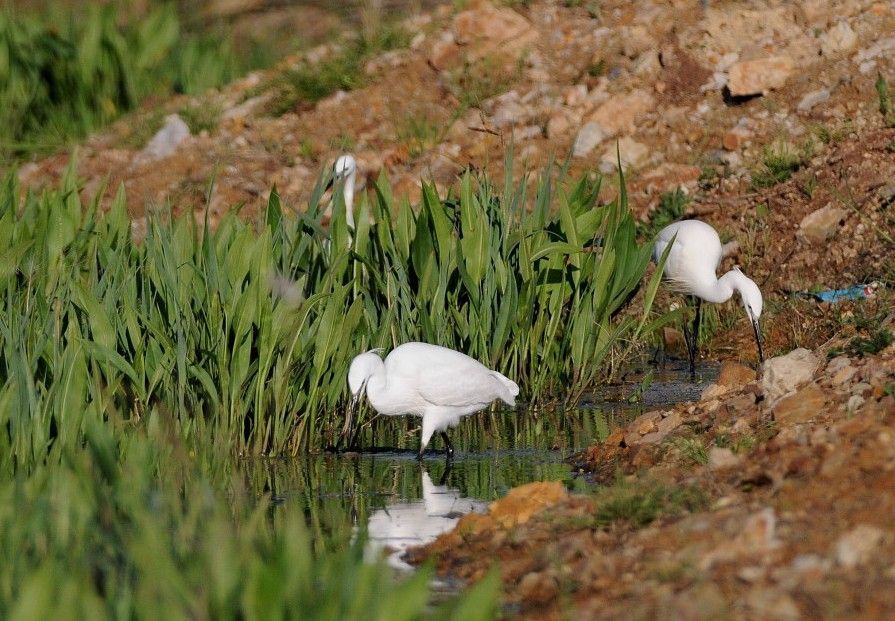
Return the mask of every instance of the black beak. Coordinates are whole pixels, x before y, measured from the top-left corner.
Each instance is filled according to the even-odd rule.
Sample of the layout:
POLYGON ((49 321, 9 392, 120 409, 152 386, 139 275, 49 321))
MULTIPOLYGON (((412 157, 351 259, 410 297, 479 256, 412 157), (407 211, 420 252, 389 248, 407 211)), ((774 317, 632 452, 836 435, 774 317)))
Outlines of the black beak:
POLYGON ((328 181, 325 186, 323 190, 323 192, 325 192, 332 188, 336 180, 336 176, 332 176, 328 181))
POLYGON ((759 364, 763 364, 764 360, 763 349, 763 345, 762 338, 759 321, 750 315, 750 317, 752 324, 756 341, 758 354, 759 364))

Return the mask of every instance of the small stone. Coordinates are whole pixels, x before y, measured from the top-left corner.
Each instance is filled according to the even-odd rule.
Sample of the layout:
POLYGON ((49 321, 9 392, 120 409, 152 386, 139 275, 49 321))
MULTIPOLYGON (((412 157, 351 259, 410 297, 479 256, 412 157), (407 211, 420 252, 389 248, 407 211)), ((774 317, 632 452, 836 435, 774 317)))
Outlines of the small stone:
POLYGON ((547 137, 553 139, 566 133, 571 126, 570 118, 562 113, 551 116, 547 123, 546 128, 547 137))
POLYGON ((657 431, 663 439, 666 436, 672 431, 681 425, 683 421, 680 413, 676 411, 672 411, 660 420, 657 426, 657 431))
POLYGON ((838 386, 846 383, 852 379, 855 375, 857 371, 855 367, 850 366, 841 369, 833 376, 832 381, 833 384, 838 386))
POLYGON ((723 448, 715 446, 710 449, 708 457, 708 466, 710 470, 717 470, 733 468, 740 464, 741 458, 734 453, 730 448, 723 448))
POLYGON ((762 382, 764 392, 768 401, 771 405, 779 399, 811 381, 816 370, 820 363, 820 359, 808 349, 798 348, 785 355, 772 358, 764 362, 762 382))
POLYGON ((506 528, 527 522, 534 515, 566 499, 568 495, 566 490, 562 483, 555 481, 549 482, 535 482, 516 487, 510 490, 507 496, 493 502, 489 507, 489 514, 497 523, 506 528))
POLYGON ((738 62, 730 67, 727 86, 732 96, 744 96, 764 94, 773 89, 777 89, 783 86, 793 70, 793 62, 790 58, 782 56, 738 62))
POLYGON ((869 396, 872 391, 872 387, 869 383, 865 382, 860 382, 853 385, 851 390, 852 394, 860 396, 865 397, 869 396))
POLYGON ((230 120, 243 119, 254 116, 258 112, 272 99, 273 95, 270 93, 266 93, 248 99, 241 103, 223 112, 221 116, 221 120, 230 120))
POLYGON ((550 571, 533 571, 524 575, 517 585, 516 592, 517 596, 526 603, 543 605, 554 599, 558 593, 558 585, 556 579, 550 571))
POLYGON ((826 368, 826 373, 833 375, 839 371, 852 365, 849 357, 845 355, 840 355, 830 360, 826 368))
POLYGON ((573 155, 576 157, 583 157, 591 153, 596 146, 605 139, 605 133, 598 123, 594 122, 588 122, 580 128, 573 147, 573 155))
POLYGON ((653 432, 657 430, 657 426, 655 422, 651 420, 644 421, 638 426, 637 431, 641 436, 646 435, 653 432))
POLYGON ((797 110, 804 112, 810 111, 813 107, 830 99, 830 91, 827 89, 820 89, 805 94, 797 106, 797 110))
POLYGON ((736 387, 742 386, 757 379, 755 370, 733 361, 722 361, 717 383, 725 386, 736 387))
POLYGON ((177 113, 166 116, 164 125, 150 140, 144 148, 135 158, 138 163, 147 163, 165 159, 174 153, 180 145, 190 137, 190 129, 177 113))
POLYGON ((618 140, 617 144, 610 147, 604 152, 600 160, 599 170, 605 174, 609 174, 617 170, 618 160, 620 156, 622 168, 627 171, 630 168, 637 168, 646 163, 650 155, 650 151, 649 147, 626 136, 618 140))
POLYGON ((697 584, 677 594, 674 599, 670 613, 670 618, 686 620, 719 619, 727 618, 729 614, 728 605, 722 592, 718 586, 712 582, 706 581, 697 584))
POLYGON ((826 403, 826 395, 814 384, 810 384, 793 394, 779 400, 773 408, 774 419, 780 424, 789 425, 807 422, 817 417, 823 410, 826 403))
POLYGON ((867 562, 883 540, 885 534, 884 530, 876 526, 865 524, 861 524, 839 538, 835 545, 835 556, 837 561, 841 566, 850 569, 867 562))
POLYGON ((863 405, 865 401, 864 397, 857 395, 851 395, 848 400, 846 406, 847 412, 852 413, 854 412, 863 405))
POLYGON ((803 218, 800 223, 799 228, 799 233, 811 242, 821 243, 826 241, 835 235, 844 220, 848 214, 846 210, 828 205, 814 211, 803 218))
POLYGON ((752 615, 747 618, 762 619, 768 621, 797 621, 803 618, 795 601, 790 595, 780 590, 761 587, 754 587, 746 597, 746 603, 752 615))
POLYGON ((460 58, 460 49, 450 32, 434 43, 429 57, 429 61, 432 67, 439 70, 443 70, 447 68, 460 58))
POLYGON ((711 383, 702 392, 700 397, 701 401, 709 401, 720 397, 731 391, 731 387, 720 383, 711 383))
POLYGON ((610 137, 620 133, 633 131, 638 120, 655 107, 655 99, 649 91, 643 90, 636 90, 629 93, 612 97, 597 108, 587 120, 597 123, 603 131, 606 137, 610 137))
POLYGON ((744 146, 745 142, 751 138, 752 134, 749 130, 743 127, 735 127, 726 132, 722 138, 722 147, 728 151, 738 151, 744 146))
POLYGON ((677 354, 682 354, 686 353, 686 343, 682 333, 680 330, 665 326, 662 333, 664 350, 666 353, 677 354))
POLYGON ((588 87, 584 84, 570 85, 565 91, 563 97, 565 105, 573 107, 580 105, 586 101, 588 93, 588 87))
POLYGON ((854 48, 857 43, 857 36, 847 21, 841 20, 821 37, 821 51, 823 55, 828 57, 850 51, 854 48))

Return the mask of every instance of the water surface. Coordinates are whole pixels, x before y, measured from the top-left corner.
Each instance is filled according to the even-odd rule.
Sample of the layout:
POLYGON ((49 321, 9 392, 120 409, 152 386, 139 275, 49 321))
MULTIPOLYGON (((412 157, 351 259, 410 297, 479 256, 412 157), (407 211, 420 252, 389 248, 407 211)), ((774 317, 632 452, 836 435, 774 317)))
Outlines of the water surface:
POLYGON ((358 537, 366 537, 370 556, 386 549, 391 566, 407 569, 400 556, 404 549, 429 542, 452 527, 464 513, 486 510, 488 502, 505 495, 510 488, 533 481, 558 480, 571 485, 575 476, 564 460, 647 410, 698 397, 707 382, 717 376, 717 365, 706 364, 697 369, 700 381, 690 382, 684 362, 657 369, 646 367, 629 372, 624 383, 583 400, 580 408, 534 412, 527 410, 483 412, 464 419, 450 434, 456 450, 453 462, 448 466, 440 439, 434 437, 422 464, 415 458, 420 435, 418 417, 378 418, 359 436, 363 453, 325 454, 289 459, 255 460, 244 464, 246 483, 251 493, 271 495, 276 511, 279 507, 303 510, 319 549, 345 546, 358 537))

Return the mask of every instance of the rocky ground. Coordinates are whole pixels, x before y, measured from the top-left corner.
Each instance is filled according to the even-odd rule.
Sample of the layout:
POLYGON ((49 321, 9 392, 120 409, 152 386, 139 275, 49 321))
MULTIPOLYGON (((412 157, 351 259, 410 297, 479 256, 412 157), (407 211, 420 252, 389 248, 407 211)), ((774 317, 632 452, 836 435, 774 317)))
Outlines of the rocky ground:
POLYGON ((577 468, 604 486, 594 493, 569 495, 560 484, 531 484, 492 504, 488 514, 465 516, 454 531, 411 555, 415 561, 434 557, 440 572, 475 581, 497 560, 504 580, 506 609, 524 618, 794 619, 893 618, 895 609, 895 348, 891 345, 878 355, 862 358, 839 355, 829 360, 802 348, 767 362, 760 380, 753 369, 725 362, 718 383, 707 387, 701 401, 645 414, 577 458, 577 468))
MULTIPOLYGON (((718 227, 729 251, 722 270, 738 263, 765 292, 764 328, 771 360, 760 374, 730 362, 700 401, 650 412, 579 457, 582 476, 602 484, 597 493, 571 494, 550 484, 524 489, 497 503, 488 515, 466 517, 457 529, 413 557, 435 557, 440 571, 475 581, 499 558, 507 611, 531 618, 894 618, 895 602, 895 350, 891 343, 895 268, 895 102, 886 113, 885 80, 895 92, 895 10, 890 2, 820 0, 736 2, 533 1, 456 3, 407 20, 407 46, 366 58, 352 90, 340 90, 314 103, 284 100, 283 77, 303 66, 323 67, 349 43, 327 43, 201 98, 182 98, 141 110, 84 143, 76 161, 88 195, 105 182, 125 185, 138 232, 148 211, 168 201, 180 212, 202 212, 210 178, 216 179, 209 207, 214 217, 240 203, 250 215, 276 183, 286 203, 300 209, 320 171, 343 149, 356 153, 365 184, 384 172, 399 194, 415 200, 422 177, 446 189, 467 166, 500 174, 507 145, 514 143, 517 176, 569 154, 572 171, 613 173, 619 148, 635 215, 645 223, 682 213, 701 217, 718 227), (870 300, 818 302, 810 293, 876 282, 870 300), (683 190, 676 203, 667 192, 683 190)), ((707 313, 705 356, 755 364, 753 332, 733 301, 707 313)), ((56 182, 69 162, 68 154, 22 165, 18 178, 30 188, 56 182)), ((681 339, 669 329, 664 340, 672 352, 681 339)), ((604 196, 614 197, 617 184, 609 173, 604 196)))

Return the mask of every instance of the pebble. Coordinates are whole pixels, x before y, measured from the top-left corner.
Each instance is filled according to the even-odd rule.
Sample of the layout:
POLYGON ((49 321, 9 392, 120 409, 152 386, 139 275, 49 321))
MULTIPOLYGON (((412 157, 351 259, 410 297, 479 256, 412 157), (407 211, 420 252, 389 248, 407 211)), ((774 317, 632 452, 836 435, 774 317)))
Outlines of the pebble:
POLYGON ((166 117, 163 127, 152 137, 143 150, 139 152, 135 159, 136 163, 147 163, 165 159, 174 153, 180 145, 184 143, 190 136, 190 129, 178 114, 171 114, 166 117))
POLYGON ((644 144, 638 142, 626 136, 618 140, 617 144, 609 147, 603 154, 600 160, 599 169, 605 174, 609 174, 616 171, 619 157, 620 157, 623 170, 640 167, 648 161, 650 154, 650 148, 644 144))
POLYGON ((835 557, 837 562, 845 568, 850 569, 866 563, 883 540, 886 532, 875 525, 861 524, 840 537, 835 544, 835 557))
POLYGON ((768 58, 738 62, 730 67, 727 86, 733 96, 765 95, 768 91, 782 87, 794 69, 794 62, 787 56, 776 56, 768 58))
POLYGON ((832 56, 852 50, 857 43, 857 35, 846 20, 841 20, 821 37, 821 51, 824 56, 832 56))
POLYGON ((598 144, 606 137, 605 133, 599 124, 595 122, 588 122, 580 128, 573 147, 573 155, 576 157, 583 157, 589 155, 598 144))
POLYGON ((814 211, 803 218, 800 223, 799 230, 804 237, 810 241, 818 243, 824 242, 834 236, 848 214, 846 210, 828 205, 814 211))
POLYGON ((715 446, 710 449, 708 457, 708 466, 710 470, 719 470, 732 468, 737 466, 741 463, 742 459, 729 448, 723 448, 715 446))
POLYGON ((806 112, 809 111, 817 105, 827 101, 830 99, 830 91, 827 89, 820 89, 818 90, 812 91, 804 95, 797 106, 797 109, 802 112, 806 112))

